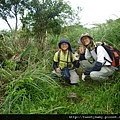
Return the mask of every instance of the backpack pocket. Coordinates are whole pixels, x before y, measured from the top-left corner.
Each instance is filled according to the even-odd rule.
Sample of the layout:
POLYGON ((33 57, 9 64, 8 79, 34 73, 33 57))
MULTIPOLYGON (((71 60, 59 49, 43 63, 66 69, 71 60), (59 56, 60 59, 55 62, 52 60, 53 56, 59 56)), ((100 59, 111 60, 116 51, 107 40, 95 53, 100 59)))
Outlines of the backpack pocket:
POLYGON ((70 73, 68 68, 66 67, 62 69, 61 68, 61 73, 64 80, 68 83, 70 83, 70 73))

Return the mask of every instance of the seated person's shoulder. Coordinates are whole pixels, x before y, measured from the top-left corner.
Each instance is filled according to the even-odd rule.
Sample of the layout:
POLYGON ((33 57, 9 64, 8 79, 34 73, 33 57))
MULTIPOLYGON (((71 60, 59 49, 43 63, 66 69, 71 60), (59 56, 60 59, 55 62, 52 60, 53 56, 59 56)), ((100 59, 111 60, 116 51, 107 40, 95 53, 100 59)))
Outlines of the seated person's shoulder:
POLYGON ((57 62, 58 62, 58 55, 59 51, 57 51, 56 53, 55 51, 54 57, 54 61, 57 62))
POLYGON ((97 50, 104 50, 103 46, 99 46, 98 45, 97 50))

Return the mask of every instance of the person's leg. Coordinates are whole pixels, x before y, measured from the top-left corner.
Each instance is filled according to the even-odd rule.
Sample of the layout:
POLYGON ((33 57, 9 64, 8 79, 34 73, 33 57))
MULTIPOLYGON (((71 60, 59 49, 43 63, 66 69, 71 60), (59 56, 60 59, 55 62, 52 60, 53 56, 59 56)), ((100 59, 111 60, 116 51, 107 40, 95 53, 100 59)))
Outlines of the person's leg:
POLYGON ((70 84, 73 85, 71 84, 76 85, 77 85, 79 80, 79 77, 74 68, 73 70, 69 70, 71 76, 70 77, 70 84))
POLYGON ((102 67, 100 71, 94 71, 90 73, 90 75, 91 79, 96 80, 100 80, 98 81, 103 80, 107 80, 109 76, 111 76, 114 72, 115 70, 110 67, 109 67, 103 66, 105 67, 102 67))
POLYGON ((84 71, 91 68, 95 65, 95 62, 90 63, 88 60, 83 60, 79 62, 81 63, 80 64, 84 71))
POLYGON ((54 69, 51 73, 51 77, 54 78, 63 76, 60 74, 62 73, 57 73, 54 69))

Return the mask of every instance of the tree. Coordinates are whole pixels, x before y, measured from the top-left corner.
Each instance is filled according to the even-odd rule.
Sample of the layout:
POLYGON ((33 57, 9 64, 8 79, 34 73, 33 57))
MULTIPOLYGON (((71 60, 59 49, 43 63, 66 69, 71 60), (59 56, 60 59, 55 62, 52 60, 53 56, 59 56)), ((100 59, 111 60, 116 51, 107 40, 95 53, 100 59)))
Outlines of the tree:
POLYGON ((26 28, 26 26, 33 32, 37 39, 39 44, 40 44, 40 49, 43 49, 46 36, 46 33, 52 32, 56 34, 60 34, 61 26, 62 28, 65 24, 65 22, 70 24, 69 20, 67 19, 71 19, 71 22, 75 19, 76 13, 74 17, 74 13, 72 9, 68 3, 63 1, 64 0, 1 0, 0 3, 0 17, 7 22, 8 26, 9 26, 11 31, 12 31, 13 28, 10 25, 8 19, 11 18, 15 18, 16 22, 15 27, 15 31, 17 31, 18 27, 18 15, 22 16, 21 17, 20 19, 23 25, 22 28, 26 28))
POLYGON ((11 16, 10 11, 10 5, 8 4, 6 4, 5 0, 1 0, 0 3, 0 16, 4 21, 5 19, 5 21, 8 25, 11 31, 12 31, 12 28, 8 21, 8 17, 11 18, 13 18, 13 16, 11 16))
MULTIPOLYGON (((56 31, 60 29, 60 28, 64 23, 65 18, 68 18, 69 15, 72 15, 72 11, 73 12, 70 6, 62 0, 56 1, 58 0, 35 0, 30 2, 29 1, 28 15, 27 13, 26 17, 22 18, 22 21, 24 21, 24 23, 28 23, 32 30, 35 34, 37 38, 40 45, 40 49, 43 49, 44 48, 44 44, 45 40, 44 42, 46 35, 46 30, 48 33, 51 28, 54 33, 57 33, 57 32, 56 31), (56 24, 58 29, 54 28, 56 27, 55 24, 56 24)), ((59 33, 58 31, 58 33, 58 35, 59 33)))
POLYGON ((0 16, 4 21, 5 19, 5 21, 8 25, 11 31, 13 30, 13 29, 10 24, 9 21, 9 19, 11 19, 15 18, 15 30, 19 29, 18 28, 18 24, 17 26, 18 22, 18 15, 22 12, 20 11, 24 11, 25 3, 29 0, 1 0, 0 3, 0 16))

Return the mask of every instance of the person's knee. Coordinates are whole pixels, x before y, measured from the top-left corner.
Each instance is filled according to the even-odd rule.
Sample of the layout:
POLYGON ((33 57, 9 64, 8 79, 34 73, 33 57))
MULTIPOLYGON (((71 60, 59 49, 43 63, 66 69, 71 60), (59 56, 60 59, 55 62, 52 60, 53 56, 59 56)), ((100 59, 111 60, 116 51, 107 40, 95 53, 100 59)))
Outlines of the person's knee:
POLYGON ((97 75, 93 72, 90 73, 90 78, 94 80, 97 80, 97 75))
POLYGON ((82 60, 80 63, 81 66, 84 70, 88 68, 88 64, 87 60, 82 60))
POLYGON ((71 83, 78 83, 79 79, 79 77, 75 71, 76 70, 71 70, 70 72, 71 76, 70 79, 71 83))
POLYGON ((90 74, 90 78, 93 80, 99 80, 97 81, 102 80, 104 80, 108 78, 102 75, 100 75, 96 72, 91 72, 90 74))
POLYGON ((103 78, 96 73, 98 72, 91 72, 90 74, 90 78, 93 80, 101 80, 102 79, 103 81, 103 78))
POLYGON ((95 62, 90 62, 87 60, 82 60, 80 63, 82 68, 84 69, 82 70, 86 70, 92 68, 95 64, 95 62))

